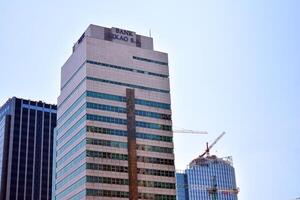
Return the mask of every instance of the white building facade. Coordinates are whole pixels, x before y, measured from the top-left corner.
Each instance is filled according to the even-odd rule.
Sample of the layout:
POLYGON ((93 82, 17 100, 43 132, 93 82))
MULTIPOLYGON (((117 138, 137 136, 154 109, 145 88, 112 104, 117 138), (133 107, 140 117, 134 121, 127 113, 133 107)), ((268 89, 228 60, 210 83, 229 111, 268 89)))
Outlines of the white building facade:
POLYGON ((54 147, 53 198, 58 200, 65 199, 128 199, 132 200, 143 199, 171 200, 176 199, 172 125, 171 117, 169 72, 168 65, 168 54, 153 50, 153 38, 139 35, 131 31, 115 28, 107 28, 94 25, 90 25, 74 46, 72 54, 63 66, 61 72, 61 91, 58 100, 57 123, 54 147))

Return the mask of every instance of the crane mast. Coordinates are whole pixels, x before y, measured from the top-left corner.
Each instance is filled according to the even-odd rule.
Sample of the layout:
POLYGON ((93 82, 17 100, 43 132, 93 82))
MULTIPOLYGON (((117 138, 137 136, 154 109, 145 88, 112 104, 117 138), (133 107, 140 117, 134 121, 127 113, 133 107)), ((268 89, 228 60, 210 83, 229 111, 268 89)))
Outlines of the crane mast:
POLYGON ((205 152, 198 157, 204 157, 205 155, 209 156, 210 149, 226 134, 226 132, 222 132, 214 141, 211 145, 208 146, 208 143, 206 143, 206 147, 207 145, 205 152))

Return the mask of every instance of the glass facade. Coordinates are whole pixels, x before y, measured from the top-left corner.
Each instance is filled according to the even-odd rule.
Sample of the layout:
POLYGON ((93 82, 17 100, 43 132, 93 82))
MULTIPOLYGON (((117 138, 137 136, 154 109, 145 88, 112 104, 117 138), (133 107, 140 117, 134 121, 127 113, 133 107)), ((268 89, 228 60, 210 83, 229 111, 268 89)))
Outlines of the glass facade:
MULTIPOLYGON (((0 184, 1 184, 2 176, 2 170, 3 166, 2 168, 3 158, 4 142, 5 126, 5 118, 4 116, 1 120, 0 118, 0 184)), ((1 188, 1 185, 0 186, 1 188)))
POLYGON ((233 167, 232 162, 230 157, 226 158, 218 158, 214 156, 203 158, 198 158, 191 162, 190 167, 183 172, 176 173, 176 178, 177 200, 212 200, 216 199, 221 200, 238 200, 237 195, 238 191, 236 187, 235 172, 233 167))
POLYGON ((8 133, 10 125, 12 103, 13 102, 9 100, 1 107, 0 108, 0 198, 1 200, 5 198, 6 194, 7 170, 8 162, 7 164, 8 154, 7 147, 9 139, 8 137, 8 133))
POLYGON ((5 170, 1 170, 1 173, 5 174, 5 179, 2 178, 1 192, 5 186, 5 195, 2 194, 1 198, 14 200, 21 199, 47 199, 51 198, 51 184, 52 156, 53 130, 56 125, 56 106, 44 103, 21 99, 13 97, 8 101, 11 107, 10 111, 6 113, 6 116, 10 116, 11 124, 10 128, 7 131, 7 139, 4 139, 4 116, 0 120, 0 147, 1 149, 0 160, 4 162, 7 166, 5 170), (7 152, 5 157, 2 152, 7 152), (6 142, 5 146, 2 145, 6 142))
POLYGON ((176 172, 176 195, 177 200, 189 200, 188 193, 188 189, 187 176, 185 172, 176 172))

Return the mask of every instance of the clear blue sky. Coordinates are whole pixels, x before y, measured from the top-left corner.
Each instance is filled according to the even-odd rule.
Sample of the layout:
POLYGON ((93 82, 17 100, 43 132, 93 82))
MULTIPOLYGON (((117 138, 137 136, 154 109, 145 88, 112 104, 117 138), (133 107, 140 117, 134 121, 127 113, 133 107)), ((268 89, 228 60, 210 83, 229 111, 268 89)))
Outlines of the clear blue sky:
POLYGON ((175 135, 176 168, 184 169, 188 162, 202 152, 206 141, 211 141, 224 130, 228 133, 215 147, 212 152, 220 156, 233 155, 238 185, 242 189, 239 196, 240 200, 288 200, 300 195, 300 31, 300 0, 239 0, 194 0, 177 1, 167 0, 135 1, 75 1, 36 1, 30 0, 22 1, 0 0, 0 75, 0 103, 3 104, 11 95, 55 103, 59 93, 60 77, 60 68, 71 53, 72 45, 91 23, 109 27, 119 27, 135 31, 140 34, 148 35, 149 29, 151 28, 156 50, 169 52, 172 93, 173 126, 210 131, 208 136, 184 135, 175 135))

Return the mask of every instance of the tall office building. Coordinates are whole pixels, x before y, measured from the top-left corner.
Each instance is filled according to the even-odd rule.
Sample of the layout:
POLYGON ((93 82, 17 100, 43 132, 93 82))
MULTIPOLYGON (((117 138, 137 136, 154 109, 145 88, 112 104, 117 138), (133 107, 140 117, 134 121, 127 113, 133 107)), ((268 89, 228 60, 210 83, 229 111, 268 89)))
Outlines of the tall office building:
POLYGON ((39 102, 12 97, 0 109, 0 200, 17 200, 21 199, 32 200, 51 200, 52 171, 52 157, 53 135, 53 130, 56 125, 56 105, 47 104, 40 101, 39 102))
POLYGON ((188 200, 188 187, 187 176, 185 171, 177 171, 176 174, 176 199, 179 200, 188 200))
POLYGON ((237 196, 238 190, 236 186, 235 173, 231 157, 223 158, 218 158, 215 156, 209 156, 205 157, 201 157, 194 160, 190 163, 189 168, 182 172, 176 172, 176 178, 177 200, 237 200, 237 196))
POLYGON ((90 25, 73 47, 73 53, 63 66, 61 73, 61 91, 58 101, 58 119, 56 133, 55 184, 54 191, 56 200, 67 199, 126 199, 135 200, 139 199, 176 200, 174 157, 173 149, 168 60, 168 54, 154 51, 152 38, 136 34, 135 32, 116 28, 108 28, 90 25))

